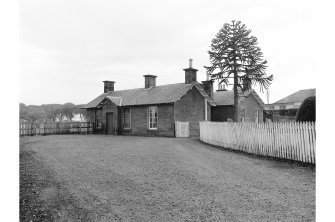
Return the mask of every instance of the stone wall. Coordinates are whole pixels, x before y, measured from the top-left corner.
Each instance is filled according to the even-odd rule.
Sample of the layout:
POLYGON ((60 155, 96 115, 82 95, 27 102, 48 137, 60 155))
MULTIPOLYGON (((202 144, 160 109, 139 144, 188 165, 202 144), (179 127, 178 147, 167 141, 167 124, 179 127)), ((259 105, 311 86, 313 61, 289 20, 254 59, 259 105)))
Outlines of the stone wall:
MULTIPOLYGON (((163 136, 174 137, 174 109, 173 104, 161 104, 157 105, 158 109, 158 125, 157 130, 149 130, 149 106, 130 106, 131 118, 131 129, 126 129, 122 129, 122 134, 125 135, 130 135, 153 136, 163 136)), ((123 108, 121 114, 121 124, 122 128, 123 128, 123 108)))
POLYGON ((205 119, 205 103, 204 105, 205 100, 199 92, 194 88, 193 89, 188 91, 179 101, 175 102, 174 109, 174 117, 175 121, 189 122, 189 131, 190 137, 197 137, 200 135, 199 126, 199 121, 204 121, 205 119))
POLYGON ((256 114, 256 110, 258 109, 259 111, 258 122, 263 122, 263 111, 264 109, 257 101, 252 95, 247 96, 249 97, 243 99, 240 103, 239 105, 239 109, 244 108, 245 108, 245 122, 256 122, 256 118, 255 120, 256 114))

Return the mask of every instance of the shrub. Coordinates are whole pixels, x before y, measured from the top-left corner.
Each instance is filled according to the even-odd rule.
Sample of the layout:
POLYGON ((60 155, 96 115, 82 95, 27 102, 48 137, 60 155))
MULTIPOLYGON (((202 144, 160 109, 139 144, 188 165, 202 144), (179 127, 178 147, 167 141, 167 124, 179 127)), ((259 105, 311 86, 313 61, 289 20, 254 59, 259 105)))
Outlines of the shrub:
POLYGON ((296 120, 297 122, 310 121, 315 122, 316 118, 315 114, 316 112, 316 97, 314 96, 310 97, 309 97, 304 100, 298 110, 296 116, 296 120))

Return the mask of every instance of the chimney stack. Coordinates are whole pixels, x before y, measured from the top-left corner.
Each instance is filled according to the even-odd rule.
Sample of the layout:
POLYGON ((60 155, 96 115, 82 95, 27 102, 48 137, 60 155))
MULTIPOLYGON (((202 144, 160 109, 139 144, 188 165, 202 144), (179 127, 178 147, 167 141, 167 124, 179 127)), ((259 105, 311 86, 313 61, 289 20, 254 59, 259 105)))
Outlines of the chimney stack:
POLYGON ((108 80, 102 82, 104 82, 104 93, 107 93, 111 91, 114 91, 114 83, 116 82, 112 81, 106 81, 108 80))
POLYGON ((207 93, 212 99, 214 95, 213 84, 213 80, 205 80, 207 81, 202 81, 202 85, 206 93, 207 93))
POLYGON ((192 68, 192 64, 193 60, 191 59, 189 59, 189 68, 183 69, 185 72, 185 84, 189 84, 193 82, 193 81, 197 81, 197 73, 195 73, 199 70, 192 68))
POLYGON ((249 85, 247 81, 243 79, 242 82, 242 87, 243 91, 245 91, 251 89, 250 83, 249 85))
POLYGON ((156 85, 156 77, 158 76, 147 74, 149 75, 144 75, 145 79, 145 87, 146 89, 151 87, 155 87, 156 85))

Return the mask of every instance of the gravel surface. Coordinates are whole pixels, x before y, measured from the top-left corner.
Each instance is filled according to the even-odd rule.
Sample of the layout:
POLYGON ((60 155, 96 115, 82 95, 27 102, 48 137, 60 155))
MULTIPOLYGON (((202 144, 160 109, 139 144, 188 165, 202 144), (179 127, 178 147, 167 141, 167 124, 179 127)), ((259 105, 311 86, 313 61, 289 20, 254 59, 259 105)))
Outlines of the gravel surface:
POLYGON ((308 167, 221 150, 193 139, 92 135, 54 135, 51 136, 25 137, 21 139, 20 160, 20 221, 155 221, 315 221, 315 170, 308 167), (36 210, 35 219, 30 215, 35 208, 36 210))

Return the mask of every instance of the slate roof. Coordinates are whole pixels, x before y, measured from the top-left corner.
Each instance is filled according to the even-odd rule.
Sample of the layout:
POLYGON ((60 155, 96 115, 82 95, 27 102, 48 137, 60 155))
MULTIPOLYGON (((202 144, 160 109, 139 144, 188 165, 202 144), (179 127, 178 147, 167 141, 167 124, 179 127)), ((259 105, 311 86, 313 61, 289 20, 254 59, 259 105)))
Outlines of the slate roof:
POLYGON ((306 89, 298 91, 270 105, 277 104, 284 104, 288 103, 301 102, 305 100, 305 99, 309 97, 317 95, 316 94, 316 90, 315 88, 313 89, 306 89))
POLYGON ((220 91, 214 92, 214 102, 218 105, 234 105, 234 92, 231 90, 227 91, 220 91))
POLYGON ((187 84, 182 83, 163 85, 159 86, 151 87, 147 89, 143 88, 132 89, 128 90, 112 91, 107 93, 103 93, 83 107, 81 108, 95 108, 106 98, 110 100, 117 105, 121 106, 142 105, 158 104, 167 103, 172 103, 177 101, 191 89, 194 87, 207 99, 210 104, 215 106, 214 102, 202 88, 199 83, 195 83, 187 84))
MULTIPOLYGON (((220 91, 214 92, 214 101, 216 104, 217 105, 234 105, 234 94, 233 90, 228 90, 226 91, 220 91)), ((253 90, 246 91, 242 94, 239 94, 239 101, 240 101, 250 94, 252 94, 262 107, 263 105, 264 107, 264 103, 262 100, 254 90, 252 89, 253 90)))

